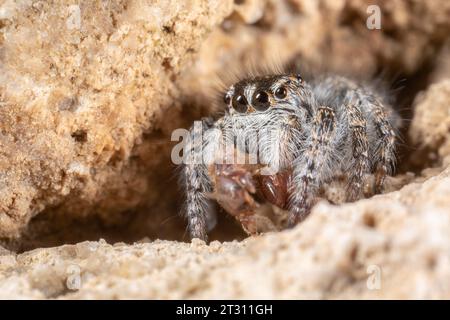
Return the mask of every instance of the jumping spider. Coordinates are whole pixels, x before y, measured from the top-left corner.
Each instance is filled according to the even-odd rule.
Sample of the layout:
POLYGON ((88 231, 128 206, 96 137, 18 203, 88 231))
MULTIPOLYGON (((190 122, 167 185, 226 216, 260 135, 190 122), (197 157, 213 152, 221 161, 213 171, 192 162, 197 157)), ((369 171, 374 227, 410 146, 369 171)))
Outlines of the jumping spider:
MULTIPOLYGON (((255 77, 237 82, 228 89, 224 98, 227 109, 224 115, 216 121, 211 118, 202 119, 199 131, 203 136, 201 140, 190 139, 185 148, 185 164, 183 173, 187 198, 185 211, 188 219, 188 227, 192 238, 207 239, 206 222, 206 208, 212 194, 221 206, 244 222, 250 217, 256 206, 252 198, 258 197, 289 211, 289 226, 295 225, 309 214, 319 188, 343 172, 348 178, 347 201, 353 201, 360 198, 365 174, 374 173, 377 193, 382 191, 386 175, 391 174, 394 168, 397 131, 400 124, 398 115, 381 97, 367 87, 358 84, 344 77, 328 76, 306 82, 299 74, 281 74, 255 77), (230 157, 229 144, 236 151, 245 155, 256 154, 257 164, 234 164, 235 154, 230 157), (261 173, 261 168, 277 168, 274 172, 261 173), (204 161, 191 161, 196 157, 204 161)), ((191 136, 195 135, 192 127, 191 136)))

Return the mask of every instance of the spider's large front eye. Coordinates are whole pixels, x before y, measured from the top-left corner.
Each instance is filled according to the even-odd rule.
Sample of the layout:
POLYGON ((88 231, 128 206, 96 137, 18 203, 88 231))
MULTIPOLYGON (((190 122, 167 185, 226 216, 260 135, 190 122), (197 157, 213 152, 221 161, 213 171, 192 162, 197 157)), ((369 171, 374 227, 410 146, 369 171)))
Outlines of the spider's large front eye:
POLYGON ((264 111, 268 109, 270 107, 270 103, 268 94, 266 92, 262 91, 256 91, 252 98, 252 104, 256 110, 260 111, 264 111))
POLYGON ((248 107, 248 103, 246 98, 242 95, 238 95, 234 97, 232 104, 234 109, 239 112, 241 113, 245 113, 247 111, 248 107))
POLYGON ((287 89, 283 86, 281 86, 277 88, 275 92, 275 96, 279 99, 284 99, 287 95, 287 89))

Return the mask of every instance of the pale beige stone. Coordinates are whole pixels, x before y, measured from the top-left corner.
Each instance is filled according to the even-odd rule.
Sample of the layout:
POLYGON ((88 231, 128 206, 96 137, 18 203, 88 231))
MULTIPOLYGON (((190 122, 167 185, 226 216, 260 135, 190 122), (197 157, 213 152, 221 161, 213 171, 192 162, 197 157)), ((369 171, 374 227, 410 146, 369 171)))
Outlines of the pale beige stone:
POLYGON ((444 165, 450 164, 450 138, 449 134, 450 130, 450 77, 437 83, 431 85, 428 90, 419 94, 415 99, 414 117, 410 129, 410 135, 414 144, 421 150, 425 149, 429 153, 428 157, 433 157, 444 165))
MULTIPOLYGON (((152 183, 145 171, 151 172, 160 160, 153 156, 142 159, 136 149, 143 141, 143 132, 151 131, 169 132, 178 125, 179 111, 172 102, 177 93, 174 81, 181 69, 188 65, 206 35, 232 11, 232 1, 114 1, 110 2, 76 1, 0 1, 0 127, 0 237, 16 237, 32 217, 49 207, 59 206, 64 215, 81 216, 96 213, 105 217, 135 207, 145 198, 152 183), (172 121, 164 121, 164 114, 173 113, 172 121)), ((166 153, 170 146, 148 138, 147 145, 150 154, 166 153)))

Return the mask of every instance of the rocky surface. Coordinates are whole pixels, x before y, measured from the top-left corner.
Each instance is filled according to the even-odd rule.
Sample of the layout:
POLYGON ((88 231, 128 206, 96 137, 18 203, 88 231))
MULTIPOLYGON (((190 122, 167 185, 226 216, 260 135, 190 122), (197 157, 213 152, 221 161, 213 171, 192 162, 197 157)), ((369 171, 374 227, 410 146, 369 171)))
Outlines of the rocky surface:
POLYGON ((410 130, 410 136, 413 143, 417 147, 419 152, 425 150, 429 151, 426 158, 433 160, 443 166, 448 166, 450 162, 450 76, 447 79, 434 84, 425 92, 420 93, 416 99, 416 106, 414 110, 414 116, 410 130))
POLYGON ((55 207, 66 216, 97 214, 114 221, 114 214, 137 206, 144 197, 160 197, 158 189, 146 172, 154 171, 163 159, 154 154, 170 152, 169 144, 158 142, 158 136, 168 136, 173 128, 179 127, 180 111, 173 103, 176 92, 175 81, 181 70, 190 62, 207 33, 231 12, 230 1, 190 1, 184 4, 177 1, 149 2, 131 1, 98 2, 86 1, 30 1, 18 2, 6 0, 0 4, 0 41, 2 62, 0 66, 0 121, 1 125, 0 146, 0 237, 16 237, 31 218, 45 209, 55 207), (163 119, 169 109, 173 115, 168 122, 163 119), (146 146, 145 153, 139 148, 144 142, 146 146), (147 193, 151 187, 153 194, 147 193))
MULTIPOLYGON (((366 25, 368 0, 297 0, 193 1, 183 5, 178 1, 127 1, 111 3, 86 1, 57 2, 2 0, 0 4, 0 239, 0 251, 0 298, 450 298, 450 197, 450 86, 449 59, 450 5, 448 1, 381 1, 382 29, 369 31, 366 25), (231 242, 189 243, 154 239, 186 239, 183 220, 178 216, 180 198, 170 161, 171 129, 188 125, 194 119, 215 109, 209 96, 228 79, 225 71, 240 73, 251 63, 257 68, 272 62, 319 67, 365 77, 384 71, 406 77, 407 111, 404 116, 412 122, 405 134, 406 151, 402 152, 402 167, 398 175, 389 179, 385 194, 338 207, 321 201, 307 220, 294 229, 231 242), (148 237, 143 241, 131 245, 115 241, 132 241, 148 237), (81 241, 104 237, 109 241, 81 241)), ((211 239, 244 239, 243 233, 228 219, 219 222, 211 239)), ((339 188, 330 197, 339 197, 339 188)))
POLYGON ((80 298, 84 299, 115 298, 346 298, 395 298, 399 299, 450 298, 450 217, 448 195, 450 191, 450 168, 422 183, 413 183, 396 192, 337 207, 322 203, 316 206, 310 218, 293 230, 250 238, 242 242, 213 242, 208 245, 195 240, 191 244, 158 240, 150 243, 108 245, 104 242, 87 242, 46 249, 38 249, 18 255, 2 251, 0 258, 0 297, 19 298, 80 298))

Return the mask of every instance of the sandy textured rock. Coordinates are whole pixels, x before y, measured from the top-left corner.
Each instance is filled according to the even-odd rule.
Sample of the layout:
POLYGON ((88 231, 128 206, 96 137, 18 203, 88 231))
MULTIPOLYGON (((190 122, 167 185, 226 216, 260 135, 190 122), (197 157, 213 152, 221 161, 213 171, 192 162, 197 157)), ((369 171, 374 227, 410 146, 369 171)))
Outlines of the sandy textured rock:
POLYGON ((434 69, 432 74, 431 81, 432 83, 437 82, 450 78, 450 39, 447 40, 447 41, 441 49, 440 52, 434 60, 435 66, 439 66, 438 67, 434 69))
POLYGON ((110 245, 103 242, 86 242, 54 248, 33 250, 19 255, 4 253, 0 256, 0 296, 12 298, 82 298, 88 299, 109 298, 358 298, 450 298, 450 216, 448 195, 450 191, 450 168, 423 183, 411 184, 399 191, 339 207, 323 204, 316 206, 311 217, 293 230, 252 238, 242 242, 214 242, 207 246, 202 241, 194 241, 190 244, 165 241, 128 245, 122 244, 110 245))
MULTIPOLYGON (((0 150, 0 237, 15 236, 31 217, 49 207, 61 206, 57 209, 65 215, 109 214, 136 207, 150 188, 155 189, 145 172, 154 170, 162 158, 153 156, 158 153, 168 153, 168 144, 157 143, 158 133, 169 135, 171 128, 178 127, 179 109, 173 107, 171 121, 164 120, 176 94, 175 81, 181 69, 189 63, 206 34, 231 11, 230 1, 163 1, 115 1, 111 2, 89 1, 5 1, 0 3, 0 100, 0 150), (138 146, 147 142, 147 157, 141 156, 138 146), (144 137, 144 132, 156 134, 144 137)), ((157 198, 159 192, 155 191, 152 196, 157 198)))
POLYGON ((447 79, 432 85, 428 90, 419 94, 415 100, 414 117, 410 129, 410 135, 413 143, 418 147, 419 151, 425 151, 428 157, 444 166, 450 164, 450 77, 447 79))

